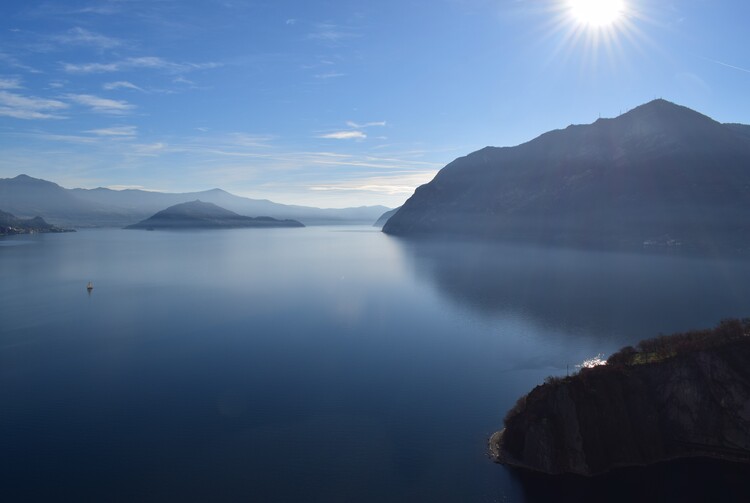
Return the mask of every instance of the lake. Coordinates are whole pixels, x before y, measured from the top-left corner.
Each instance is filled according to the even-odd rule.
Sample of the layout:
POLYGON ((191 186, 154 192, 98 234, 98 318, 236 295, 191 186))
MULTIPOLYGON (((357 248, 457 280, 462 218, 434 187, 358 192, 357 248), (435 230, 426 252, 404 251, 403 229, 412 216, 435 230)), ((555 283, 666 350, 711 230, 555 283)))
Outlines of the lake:
MULTIPOLYGON (((84 230, 76 233, 14 236, 0 239, 0 446, 4 501, 360 501, 364 502, 461 501, 480 502, 545 500, 536 483, 488 460, 486 442, 516 400, 550 375, 564 375, 582 361, 657 334, 713 326, 722 318, 750 316, 750 260, 658 254, 583 251, 516 245, 403 240, 367 227, 312 227, 301 229, 257 229, 175 232, 84 230)), ((653 483, 669 495, 688 468, 653 483)))

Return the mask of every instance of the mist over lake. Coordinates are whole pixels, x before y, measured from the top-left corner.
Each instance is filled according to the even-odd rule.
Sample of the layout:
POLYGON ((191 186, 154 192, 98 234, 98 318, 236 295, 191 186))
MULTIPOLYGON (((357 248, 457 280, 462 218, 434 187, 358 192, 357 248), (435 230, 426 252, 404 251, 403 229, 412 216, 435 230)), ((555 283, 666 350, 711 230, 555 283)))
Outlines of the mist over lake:
POLYGON ((194 501, 251 499, 266 501, 521 501, 526 492, 514 473, 487 460, 485 443, 517 398, 550 375, 563 375, 583 360, 658 333, 711 325, 722 318, 748 314, 750 263, 742 260, 592 252, 494 244, 402 240, 367 228, 306 228, 167 232, 92 230, 69 234, 23 235, 0 240, 0 300, 4 305, 0 337, 0 440, 5 498, 58 499, 73 498, 113 501, 194 501))

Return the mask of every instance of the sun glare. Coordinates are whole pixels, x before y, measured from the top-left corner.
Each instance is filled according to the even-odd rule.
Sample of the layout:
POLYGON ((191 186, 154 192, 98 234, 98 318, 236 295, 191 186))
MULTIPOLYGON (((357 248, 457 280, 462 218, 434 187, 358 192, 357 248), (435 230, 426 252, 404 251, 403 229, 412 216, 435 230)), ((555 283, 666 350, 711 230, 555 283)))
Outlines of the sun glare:
POLYGON ((567 0, 569 9, 573 17, 580 23, 593 27, 606 27, 616 22, 622 17, 625 6, 623 0, 567 0))

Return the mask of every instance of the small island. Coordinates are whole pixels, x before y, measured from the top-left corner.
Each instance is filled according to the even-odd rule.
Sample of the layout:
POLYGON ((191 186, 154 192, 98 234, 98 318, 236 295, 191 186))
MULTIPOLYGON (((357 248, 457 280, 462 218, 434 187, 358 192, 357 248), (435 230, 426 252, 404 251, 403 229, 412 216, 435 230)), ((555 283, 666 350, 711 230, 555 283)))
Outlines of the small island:
POLYGON ((214 229, 247 228, 304 227, 299 221, 288 219, 281 220, 266 216, 254 217, 243 216, 214 204, 198 200, 171 206, 138 223, 125 227, 127 229, 163 230, 172 229, 214 229))
POLYGON ((14 235, 19 234, 46 233, 75 232, 74 230, 60 228, 49 223, 39 216, 28 219, 19 218, 10 213, 0 211, 0 236, 14 235))
POLYGON ((505 428, 490 438, 490 454, 496 462, 545 474, 599 475, 620 467, 643 466, 683 458, 704 458, 746 463, 750 461, 750 356, 750 320, 726 320, 714 329, 688 332, 642 341, 635 347, 627 347, 612 355, 605 364, 583 369, 576 375, 560 378, 551 378, 520 399, 505 417, 505 428))

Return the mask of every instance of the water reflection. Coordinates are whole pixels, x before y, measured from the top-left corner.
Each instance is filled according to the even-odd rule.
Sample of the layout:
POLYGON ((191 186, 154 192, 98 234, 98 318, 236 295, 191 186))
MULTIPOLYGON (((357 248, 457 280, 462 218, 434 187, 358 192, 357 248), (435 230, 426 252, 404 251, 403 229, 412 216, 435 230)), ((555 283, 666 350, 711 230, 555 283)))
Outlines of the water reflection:
MULTIPOLYGON (((620 346, 657 334, 711 326, 722 318, 748 316, 750 312, 750 261, 726 258, 573 250, 479 242, 457 243, 422 240, 398 240, 416 278, 433 286, 437 292, 452 303, 495 322, 516 315, 545 328, 544 346, 557 343, 551 335, 567 340, 582 336, 620 346)), ((522 500, 532 502, 563 501, 739 501, 750 489, 750 468, 740 465, 698 460, 690 460, 644 469, 628 469, 599 478, 548 477, 499 468, 500 472, 510 473, 523 490, 522 500)))
POLYGON ((750 315, 750 261, 733 259, 576 250, 477 242, 466 243, 423 240, 399 240, 416 276, 434 285, 441 294, 455 303, 490 317, 520 314, 559 332, 629 341, 662 333, 712 326, 723 318, 750 315))

